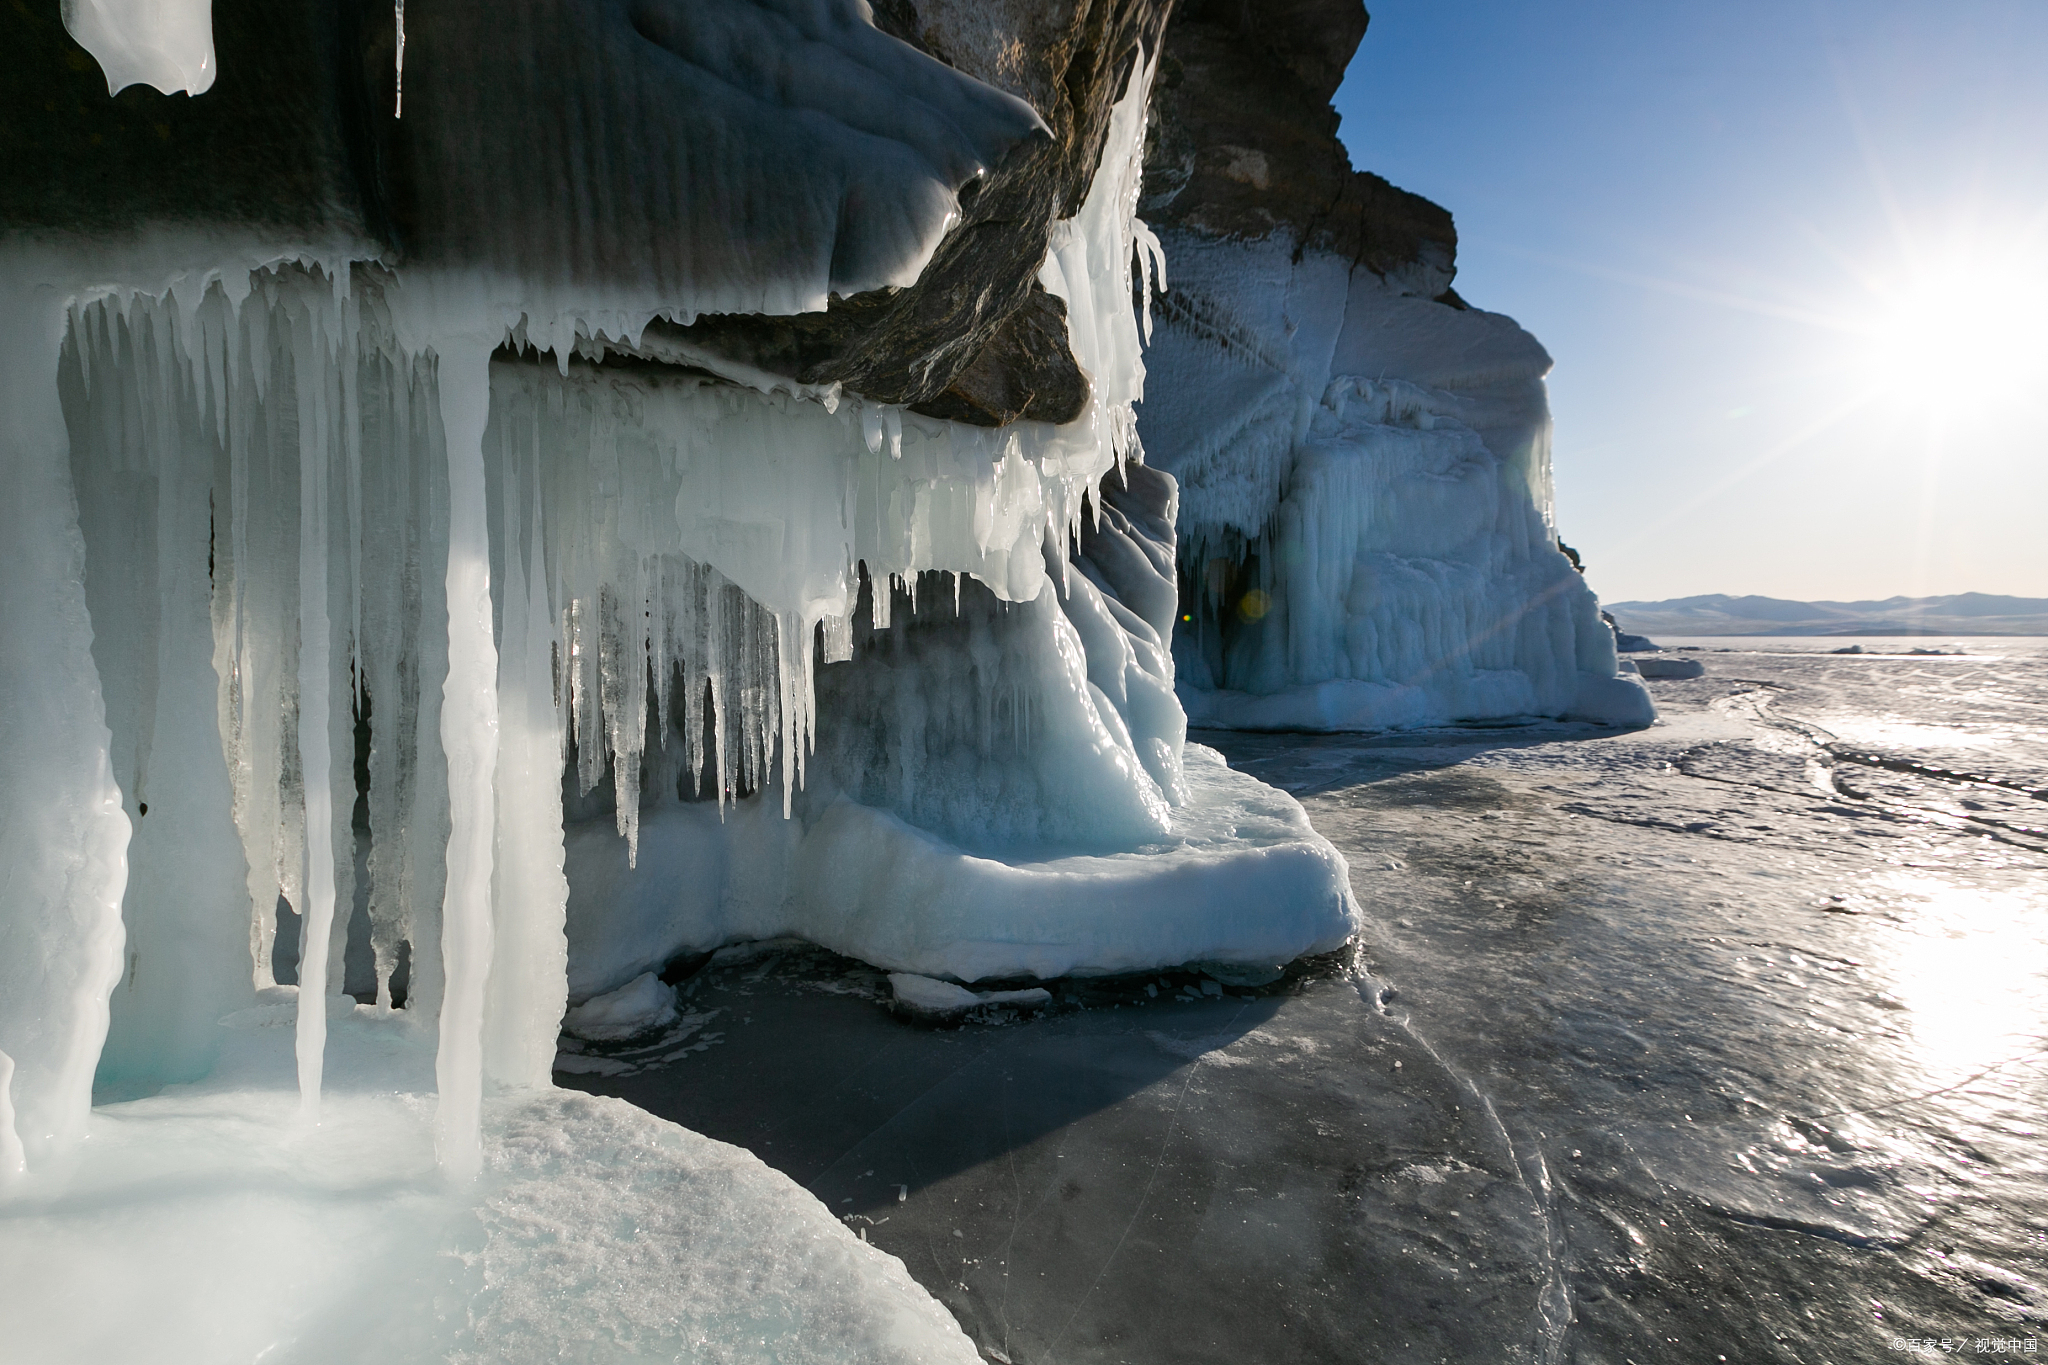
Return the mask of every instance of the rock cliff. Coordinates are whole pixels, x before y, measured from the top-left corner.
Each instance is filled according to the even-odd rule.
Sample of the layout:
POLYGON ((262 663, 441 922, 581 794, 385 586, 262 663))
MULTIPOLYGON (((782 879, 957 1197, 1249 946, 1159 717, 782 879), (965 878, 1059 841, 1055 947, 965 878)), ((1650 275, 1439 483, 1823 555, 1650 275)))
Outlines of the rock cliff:
POLYGON ((1557 549, 1551 507, 1545 351, 1511 319, 1469 308, 1453 289, 1457 234, 1446 210, 1350 166, 1329 103, 1368 24, 1357 0, 1301 0, 1256 7, 1224 0, 1186 0, 1171 17, 1160 61, 1141 209, 1164 243, 1171 289, 1157 307, 1140 428, 1150 461, 1180 480, 1181 618, 1175 641, 1180 692, 1193 724, 1352 730, 1530 713, 1640 722, 1651 713, 1642 689, 1617 678, 1613 649, 1591 593, 1557 549))

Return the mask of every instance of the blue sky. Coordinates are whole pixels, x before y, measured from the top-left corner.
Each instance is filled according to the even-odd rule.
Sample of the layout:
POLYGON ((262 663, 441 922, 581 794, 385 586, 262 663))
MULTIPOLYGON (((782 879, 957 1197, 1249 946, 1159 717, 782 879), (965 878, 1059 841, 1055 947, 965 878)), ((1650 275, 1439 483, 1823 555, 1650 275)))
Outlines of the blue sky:
POLYGON ((1373 22, 1336 101, 1353 162, 1452 209, 1461 234, 1459 292, 1476 306, 1514 315, 1551 350, 1560 532, 1585 553, 1594 586, 1610 601, 1721 592, 1843 599, 1972 590, 2048 597, 2048 4, 2040 0, 1788 0, 1784 3, 1599 0, 1545 4, 1491 0, 1368 0, 1373 22))

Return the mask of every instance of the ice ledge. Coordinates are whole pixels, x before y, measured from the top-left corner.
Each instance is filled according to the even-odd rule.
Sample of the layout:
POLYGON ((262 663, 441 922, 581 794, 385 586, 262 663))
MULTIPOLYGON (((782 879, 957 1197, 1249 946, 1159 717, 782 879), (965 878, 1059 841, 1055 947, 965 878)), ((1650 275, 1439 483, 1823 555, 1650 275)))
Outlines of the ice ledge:
POLYGON ((1311 827, 1294 798, 1230 768, 1215 751, 1190 743, 1183 759, 1192 800, 1176 812, 1171 840, 1126 851, 1043 856, 974 854, 878 810, 843 799, 830 803, 811 821, 788 822, 751 800, 720 825, 716 809, 677 805, 646 813, 637 868, 628 868, 623 844, 607 825, 573 829, 567 838, 571 1000, 600 994, 680 953, 742 939, 796 936, 892 971, 960 981, 1136 972, 1193 961, 1270 964, 1341 946, 1361 925, 1344 857, 1311 827))
MULTIPOLYGON (((1254 731, 1356 732, 1426 728, 1455 722, 1548 714, 1525 675, 1513 670, 1479 670, 1467 676, 1437 679, 1427 686, 1345 679, 1303 685, 1264 695, 1236 691, 1181 688, 1178 693, 1191 726, 1254 731)), ((1646 727, 1656 721, 1655 705, 1638 677, 1606 676, 1581 669, 1571 704, 1557 718, 1630 728, 1646 727)))

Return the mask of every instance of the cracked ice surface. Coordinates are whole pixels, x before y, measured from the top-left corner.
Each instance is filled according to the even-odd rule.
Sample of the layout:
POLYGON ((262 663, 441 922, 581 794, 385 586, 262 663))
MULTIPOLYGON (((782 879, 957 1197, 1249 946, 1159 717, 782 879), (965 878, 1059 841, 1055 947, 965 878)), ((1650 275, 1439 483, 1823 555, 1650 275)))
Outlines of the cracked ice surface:
POLYGON ((2048 1018, 2047 658, 2037 640, 1970 640, 1960 658, 1765 652, 1715 641, 1700 679, 1653 683, 1665 724, 1626 735, 1555 723, 1442 729, 1383 736, 1209 735, 1247 769, 1291 790, 1346 857, 1368 917, 1358 958, 1253 989, 1190 970, 1050 982, 1055 999, 1035 1020, 939 1031, 898 1025, 880 1007, 887 983, 856 964, 808 962, 788 945, 690 977, 682 990, 726 1030, 718 1045, 587 1084, 759 1151, 908 1266, 985 1349, 1014 1359, 1166 1365, 1279 1358, 1486 1361, 1888 1359, 1901 1338, 2037 1340, 2048 1297, 2041 1117, 2048 1018))

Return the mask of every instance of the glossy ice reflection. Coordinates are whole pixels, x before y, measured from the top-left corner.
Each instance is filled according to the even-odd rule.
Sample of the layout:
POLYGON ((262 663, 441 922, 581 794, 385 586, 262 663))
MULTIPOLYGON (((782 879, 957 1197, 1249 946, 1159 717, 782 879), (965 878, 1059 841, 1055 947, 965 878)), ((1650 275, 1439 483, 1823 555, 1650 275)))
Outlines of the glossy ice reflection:
POLYGON ((1896 1340, 2036 1341, 2048 1338, 2048 1057, 2048 655, 1915 656, 1779 649, 1706 652, 1704 677, 1652 683, 1666 723, 1631 734, 1543 723, 1371 736, 1203 735, 1241 768, 1298 794, 1317 829, 1343 849, 1367 920, 1358 975, 1326 962, 1322 976, 1251 992, 1186 973, 1057 982, 1045 1013, 1000 1027, 912 1029, 883 1013, 881 974, 842 962, 704 969, 689 1008, 718 1016, 716 1045, 593 1084, 762 1153, 907 1265, 994 1359, 1158 1365, 1278 1360, 1577 1365, 1905 1360, 1896 1340))
POLYGON ((1542 1159, 1570 1309, 1554 1353, 1532 1333, 1529 1359, 1881 1361, 1896 1337, 2023 1339, 2048 1319, 2048 1154, 2038 1132, 2048 1098, 2048 664, 2038 642, 1962 642, 1970 654, 1910 655, 1922 641, 1870 641, 1864 655, 1832 654, 1846 642, 1720 642, 1696 651, 1704 677, 1651 683, 1665 723, 1625 736, 1539 725, 1493 731, 1320 739, 1240 736, 1223 745, 1249 771, 1301 794, 1313 822, 1346 852, 1368 916, 1367 957, 1396 990, 1395 1011, 1492 1103, 1525 1162, 1542 1159))
POLYGON ((2043 936, 2048 917, 2048 895, 2018 890, 1993 891, 1954 885, 1924 874, 1897 874, 1889 878, 1902 900, 1902 909, 1916 921, 1914 933, 1900 937, 1891 963, 1892 993, 1904 1008, 1916 1049, 1930 1081, 1943 1085, 2040 1051, 2048 1031, 2042 983, 2048 976, 2048 943, 2043 936))

